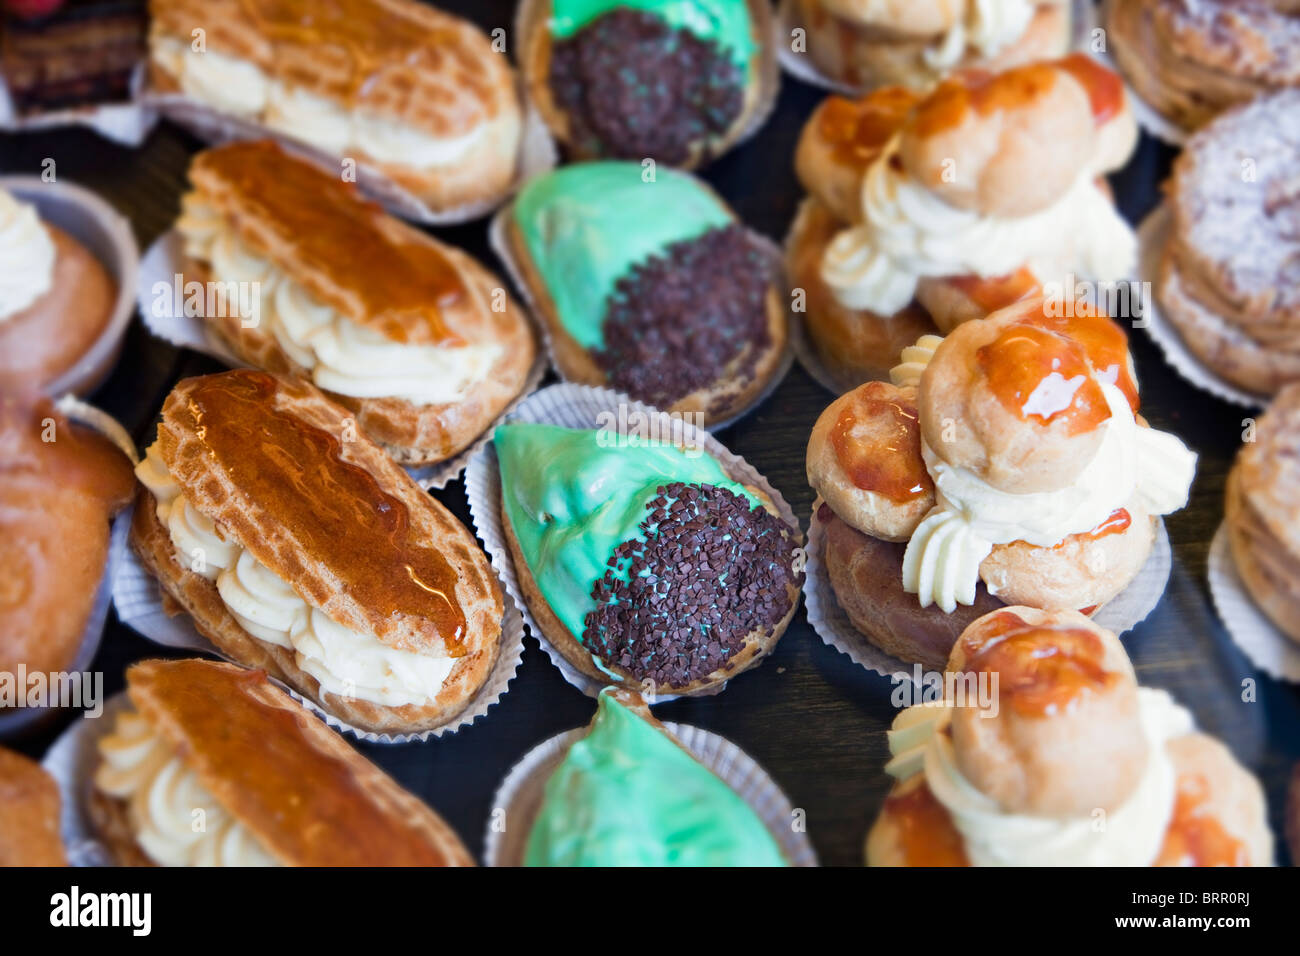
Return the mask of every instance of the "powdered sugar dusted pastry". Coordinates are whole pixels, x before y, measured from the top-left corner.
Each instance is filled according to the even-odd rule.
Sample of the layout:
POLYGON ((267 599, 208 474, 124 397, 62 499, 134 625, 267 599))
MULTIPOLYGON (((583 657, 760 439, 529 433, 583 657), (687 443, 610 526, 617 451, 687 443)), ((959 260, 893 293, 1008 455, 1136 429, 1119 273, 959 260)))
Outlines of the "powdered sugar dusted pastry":
POLYGON ((788 4, 793 26, 806 30, 806 53, 821 72, 838 83, 868 90, 887 85, 902 85, 923 89, 937 82, 949 71, 968 68, 1003 69, 1032 61, 1063 55, 1069 46, 1071 31, 1070 4, 1064 0, 871 0, 793 0, 788 4))
POLYGON ((889 734, 892 758, 885 768, 896 781, 866 842, 869 866, 1048 866, 1268 866, 1273 861, 1273 841, 1261 786, 1219 741, 1195 731, 1192 717, 1164 691, 1138 687, 1130 660, 1116 636, 1072 611, 1045 612, 1016 605, 986 615, 967 627, 951 651, 944 700, 909 708, 898 715, 889 734))
POLYGON ((253 121, 333 156, 371 166, 439 211, 503 197, 517 174, 522 122, 518 90, 508 60, 469 22, 413 0, 334 0, 326 5, 306 0, 150 0, 149 85, 159 93, 181 92, 196 102, 239 119, 253 121))
POLYGON ((130 705, 117 714, 112 730, 99 739, 90 811, 99 835, 121 865, 206 866, 472 866, 472 858, 449 826, 434 811, 406 791, 267 678, 267 674, 219 662, 193 660, 145 660, 126 670, 130 705))
POLYGON ((191 616, 198 630, 226 655, 248 666, 264 669, 352 725, 375 732, 410 733, 444 726, 464 710, 484 685, 499 652, 503 601, 495 578, 474 538, 442 505, 425 493, 351 422, 349 414, 304 381, 244 370, 181 381, 165 402, 157 439, 136 471, 141 482, 130 541, 166 594, 191 616))
POLYGON ((1074 299, 1073 279, 1115 282, 1129 277, 1136 260, 1136 239, 1097 178, 1123 164, 1133 148, 1137 130, 1119 78, 1080 53, 1062 59, 1028 65, 997 74, 971 71, 955 74, 925 96, 894 87, 881 89, 857 102, 831 96, 805 125, 796 156, 796 172, 810 194, 788 242, 788 264, 795 286, 809 290, 807 327, 820 356, 855 382, 877 376, 893 355, 874 350, 898 339, 897 327, 913 327, 927 315, 939 332, 1040 293, 1074 299))
POLYGON ((1189 130, 1201 127, 1221 111, 1279 89, 1300 86, 1300 12, 1294 4, 1257 0, 1108 0, 1106 22, 1112 52, 1139 96, 1175 123, 1189 130))
POLYGON ((248 363, 274 372, 304 375, 356 414, 357 424, 403 464, 424 464, 449 458, 470 444, 522 390, 536 353, 531 326, 500 280, 467 255, 400 222, 357 194, 354 187, 267 141, 237 143, 201 152, 191 165, 192 190, 185 195, 177 228, 184 240, 187 278, 216 284, 220 289, 248 288, 252 309, 235 308, 233 293, 222 308, 200 308, 211 329, 248 363))
POLYGON ((49 867, 68 865, 59 829, 60 798, 57 784, 40 765, 15 752, 0 747, 0 867, 34 866, 49 867))
POLYGON ((1080 307, 1059 315, 1043 300, 1032 300, 961 326, 945 339, 929 335, 905 351, 893 373, 895 384, 869 382, 831 404, 814 427, 806 457, 809 482, 826 503, 817 516, 826 531, 828 572, 839 601, 870 641, 905 659, 935 663, 955 634, 947 615, 992 599, 1044 608, 1095 611, 1133 581, 1153 547, 1156 517, 1185 506, 1196 459, 1175 436, 1149 429, 1136 415, 1137 391, 1125 335, 1112 320, 1080 307), (915 596, 911 609, 879 593, 891 586, 915 596), (893 578, 886 583, 868 583, 873 565, 893 578), (896 615, 865 611, 863 603, 898 608, 896 615), (878 542, 899 542, 883 550, 878 542))
POLYGON ((1177 160, 1166 188, 1172 217, 1155 292, 1162 310, 1190 348, 1211 370, 1234 384, 1256 394, 1271 395, 1288 382, 1300 381, 1300 201, 1300 89, 1275 93, 1223 113, 1192 137, 1177 160))

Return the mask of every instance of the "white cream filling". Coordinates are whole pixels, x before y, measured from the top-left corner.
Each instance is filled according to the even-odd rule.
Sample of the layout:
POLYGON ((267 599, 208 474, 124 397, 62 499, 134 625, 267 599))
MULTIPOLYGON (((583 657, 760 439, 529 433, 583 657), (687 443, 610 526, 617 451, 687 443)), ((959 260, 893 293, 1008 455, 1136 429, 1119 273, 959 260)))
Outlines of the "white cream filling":
POLYGON ((1161 849, 1173 812, 1176 795, 1176 774, 1165 744, 1194 730, 1192 716, 1163 690, 1139 688, 1139 721, 1148 745, 1148 762, 1132 794, 1123 804, 1102 816, 1056 818, 1007 813, 963 776, 957 765, 951 739, 942 731, 951 720, 951 704, 912 706, 898 715, 888 736, 892 758, 885 770, 900 781, 920 772, 937 800, 947 809, 964 841, 967 857, 974 866, 1151 866, 1161 849))
POLYGON ((389 647, 374 637, 342 626, 302 599, 292 587, 233 540, 226 541, 210 518, 193 508, 170 475, 155 442, 135 473, 156 499, 158 518, 168 530, 180 564, 216 583, 219 594, 232 615, 247 632, 264 642, 293 651, 297 665, 320 683, 322 692, 370 701, 385 706, 424 705, 437 696, 455 664, 454 658, 424 655, 389 647))
POLYGON ((1035 15, 1037 3, 1032 0, 972 0, 967 4, 965 18, 954 23, 940 41, 922 54, 926 65, 938 72, 948 71, 965 57, 968 49, 973 50, 981 57, 990 58, 1021 38, 1035 15))
POLYGON ((836 234, 822 256, 820 275, 843 306, 888 315, 905 307, 914 297, 919 278, 966 275, 989 278, 1007 275, 1026 265, 1041 282, 1064 282, 1070 274, 1096 281, 1116 281, 1131 275, 1136 262, 1136 236, 1093 180, 1093 171, 1086 171, 1056 202, 1030 215, 1013 218, 994 217, 954 207, 898 169, 890 161, 899 148, 896 137, 865 172, 862 190, 863 221, 836 234))
POLYGON ((462 346, 418 345, 397 342, 360 325, 320 301, 275 264, 254 254, 226 225, 222 216, 192 193, 185 196, 177 228, 183 236, 186 255, 209 262, 214 283, 255 283, 256 310, 246 320, 269 332, 292 360, 307 370, 315 384, 329 391, 358 398, 397 397, 416 404, 448 404, 463 401, 475 385, 487 378, 500 355, 501 347, 495 344, 475 344, 462 346))
POLYGON ((391 117, 365 110, 346 110, 339 102, 267 76, 256 64, 214 51, 195 52, 189 44, 173 37, 153 36, 150 42, 150 57, 175 78, 186 95, 214 109, 257 122, 334 155, 361 154, 379 163, 404 166, 422 170, 448 166, 457 162, 485 135, 483 124, 458 137, 438 138, 391 117))
POLYGON ((51 290, 57 252, 54 241, 42 223, 35 207, 19 200, 7 191, 0 189, 0 323, 28 308, 51 290))
POLYGON ((113 731, 99 740, 101 760, 93 782, 100 791, 126 802, 128 821, 139 846, 156 863, 163 866, 277 866, 281 865, 244 826, 218 802, 143 715, 127 709, 118 715, 113 731))

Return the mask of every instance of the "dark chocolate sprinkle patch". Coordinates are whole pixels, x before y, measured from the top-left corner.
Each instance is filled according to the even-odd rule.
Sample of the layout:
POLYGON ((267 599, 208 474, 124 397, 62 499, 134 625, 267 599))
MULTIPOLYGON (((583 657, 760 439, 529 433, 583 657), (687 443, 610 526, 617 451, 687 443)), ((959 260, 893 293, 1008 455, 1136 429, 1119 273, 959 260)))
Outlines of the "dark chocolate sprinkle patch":
POLYGON ((598 658, 631 674, 637 681, 652 680, 661 688, 680 687, 729 667, 751 632, 771 630, 791 609, 790 588, 799 589, 803 575, 793 569, 795 544, 789 528, 778 518, 726 488, 675 482, 658 488, 639 527, 641 537, 621 543, 615 550, 613 563, 593 587, 592 596, 599 606, 586 617, 582 644, 598 658))

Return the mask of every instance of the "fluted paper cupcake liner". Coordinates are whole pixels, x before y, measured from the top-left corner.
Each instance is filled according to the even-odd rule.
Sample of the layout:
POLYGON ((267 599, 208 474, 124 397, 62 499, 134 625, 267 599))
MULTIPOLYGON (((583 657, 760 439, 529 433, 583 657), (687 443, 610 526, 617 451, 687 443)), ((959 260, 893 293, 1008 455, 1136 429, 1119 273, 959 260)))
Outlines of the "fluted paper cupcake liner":
POLYGON ((28 116, 19 116, 14 108, 4 78, 0 75, 0 132, 39 132, 67 126, 85 126, 110 141, 129 147, 139 147, 158 120, 157 110, 141 101, 145 70, 142 64, 133 71, 130 98, 127 102, 96 104, 45 111, 28 116))
POLYGON ((1220 617, 1233 640, 1255 667, 1276 679, 1300 684, 1300 645, 1286 635, 1253 600, 1236 567, 1226 524, 1221 524, 1213 538, 1209 552, 1207 572, 1211 595, 1220 617))
MULTIPOLYGON (((620 422, 619 409, 624 407, 628 418, 635 414, 657 419, 661 430, 657 433, 690 442, 702 442, 703 450, 715 458, 733 479, 760 490, 771 500, 780 517, 794 533, 797 544, 802 543, 802 531, 794 513, 780 493, 750 464, 731 452, 709 433, 615 391, 568 383, 546 387, 525 399, 506 419, 512 422, 544 423, 572 428, 596 429, 601 426, 599 415, 612 412, 620 422)), ((576 668, 548 641, 526 604, 506 538, 501 515, 501 481, 495 446, 490 443, 470 462, 464 478, 474 526, 502 583, 524 615, 533 636, 571 685, 594 698, 607 683, 593 679, 576 668)), ((676 699, 674 695, 659 695, 651 703, 676 699)), ((725 687, 724 683, 708 693, 718 693, 725 687)))
MULTIPOLYGON (((807 833, 794 827, 795 808, 766 771, 737 745, 714 733, 689 725, 665 723, 665 727, 695 758, 732 788, 757 814, 770 831, 790 865, 805 867, 818 866, 816 855, 807 833)), ((540 808, 545 784, 573 744, 587 735, 587 728, 578 728, 551 737, 529 751, 512 768, 497 788, 491 805, 493 809, 485 834, 484 864, 488 866, 522 866, 528 836, 540 808)))
MULTIPOLYGON (((824 642, 872 672, 891 678, 912 680, 915 665, 888 654, 871 643, 866 636, 856 629, 836 598, 824 557, 825 540, 824 531, 816 516, 821 498, 814 502, 808 537, 806 574, 804 587, 806 612, 809 623, 824 642)), ((1093 622, 1119 635, 1134 628, 1154 610, 1163 595, 1172 567, 1172 552, 1164 521, 1160 519, 1151 554, 1132 582, 1112 600, 1097 610, 1092 617, 1093 622)))
MULTIPOLYGON (((156 579, 147 571, 130 545, 128 538, 132 508, 123 514, 114 528, 112 548, 116 555, 118 571, 112 589, 113 602, 122 622, 148 639, 163 646, 215 656, 236 663, 200 634, 187 614, 168 615, 164 608, 162 590, 156 579)), ((277 684, 336 729, 368 742, 394 744, 428 740, 455 732, 487 714, 488 710, 503 697, 521 662, 523 646, 523 620, 509 594, 503 594, 504 609, 498 659, 486 682, 467 708, 445 725, 425 731, 405 734, 378 733, 357 728, 334 715, 314 701, 279 680, 277 684)))
POLYGON ((90 808, 94 770, 98 761, 98 743, 101 738, 112 731, 117 714, 129 707, 129 698, 124 691, 105 701, 101 715, 96 718, 84 716, 72 722, 51 745, 41 763, 54 780, 60 793, 59 831, 69 863, 73 866, 113 866, 117 862, 107 844, 100 838, 93 823, 90 808))
MULTIPOLYGON (((183 239, 173 228, 162 235, 149 247, 140 263, 137 297, 139 312, 151 333, 177 347, 197 351, 236 368, 247 367, 223 342, 209 332, 209 324, 201 317, 175 313, 171 301, 175 277, 184 273, 183 239), (163 308, 155 300, 154 289, 157 284, 167 289, 167 307, 163 308)), ((441 489, 459 477, 471 458, 488 442, 494 429, 519 402, 538 387, 546 371, 546 359, 539 353, 532 365, 520 393, 486 429, 467 447, 449 459, 429 465, 406 467, 407 472, 424 490, 441 489)))

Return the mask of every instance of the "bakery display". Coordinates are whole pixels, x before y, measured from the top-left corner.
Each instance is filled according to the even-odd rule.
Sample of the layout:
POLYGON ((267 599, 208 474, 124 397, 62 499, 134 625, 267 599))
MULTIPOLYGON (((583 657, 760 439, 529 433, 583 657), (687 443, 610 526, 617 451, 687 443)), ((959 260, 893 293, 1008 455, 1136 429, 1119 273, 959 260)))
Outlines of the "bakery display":
POLYGON ((664 169, 647 181, 637 162, 600 161, 566 166, 529 182, 506 211, 505 235, 516 270, 547 329, 553 362, 566 379, 584 384, 605 385, 667 411, 703 414, 708 424, 731 419, 754 403, 780 370, 787 340, 786 310, 776 283, 777 267, 768 248, 706 184, 686 173, 664 169))
POLYGON ((1130 277, 1136 264, 1136 237, 1114 207, 1102 176, 1124 165, 1135 144, 1136 126, 1120 78, 1081 53, 1060 60, 1040 62, 997 73, 966 71, 952 75, 927 95, 889 86, 858 100, 829 96, 807 121, 794 158, 797 176, 809 193, 787 238, 787 270, 792 286, 805 294, 803 325, 819 360, 844 387, 885 376, 901 348, 926 332, 944 331, 1038 293, 1074 302, 1077 283, 1118 283, 1130 277))
POLYGON ((600 694, 596 713, 584 737, 574 742, 547 781, 540 808, 530 826, 523 864, 532 867, 602 866, 606 867, 783 866, 788 864, 771 832, 747 802, 681 745, 635 692, 610 688, 600 694))
POLYGON ((339 178, 267 141, 235 143, 198 153, 190 166, 191 191, 185 194, 176 228, 184 240, 185 278, 223 290, 240 289, 239 307, 232 293, 216 299, 209 291, 201 312, 207 328, 245 362, 272 372, 305 376, 356 415, 356 423, 402 464, 421 465, 448 459, 470 445, 524 388, 535 357, 534 334, 522 310, 505 292, 501 281, 471 257, 395 219, 339 178))
POLYGON ((1223 379, 1255 395, 1270 396, 1289 382, 1300 381, 1300 270, 1300 224, 1293 196, 1300 169, 1300 88, 1272 94, 1224 112, 1189 139, 1165 187, 1171 218, 1160 254, 1154 292, 1161 311, 1199 361, 1223 379))
POLYGON ((962 628, 1002 603, 1093 612, 1123 591, 1141 570, 1152 550, 1159 516, 1185 507, 1197 459, 1174 435, 1154 430, 1138 415, 1138 390, 1124 332, 1108 318, 1088 309, 1058 317, 1038 298, 960 326, 945 338, 926 336, 904 351, 890 383, 868 382, 832 403, 817 420, 807 447, 807 475, 821 502, 815 516, 824 537, 824 560, 837 601, 869 643, 902 660, 941 668, 962 628))
POLYGON ((895 782, 866 841, 867 863, 879 866, 1271 866, 1274 842, 1260 785, 1219 740, 1196 731, 1192 716, 1165 691, 1138 686, 1131 662, 1118 638, 1075 612, 1009 607, 979 618, 963 631, 948 660, 946 679, 954 690, 936 704, 918 704, 899 713, 889 734, 891 759, 885 768, 895 782), (985 697, 973 691, 978 685, 992 691, 985 697))
POLYGON ((504 604, 497 582, 473 535, 356 427, 348 412, 302 381, 245 370, 182 380, 165 401, 157 437, 137 471, 140 482, 130 536, 132 546, 168 597, 223 654, 249 667, 260 667, 350 725, 378 733, 413 733, 445 725, 467 708, 489 677, 499 652, 504 604))
POLYGON ((1186 131, 1198 129, 1226 109, 1271 92, 1300 86, 1300 11, 1295 4, 1270 0, 1107 0, 1105 18, 1109 48, 1137 94, 1163 116, 1186 131))
POLYGON ((818 71, 835 84, 866 91, 885 86, 899 85, 925 90, 952 71, 975 68, 997 70, 1064 55, 1070 44, 1072 28, 1070 0, 912 0, 906 3, 883 3, 866 0, 785 0, 788 24, 805 32, 806 53, 818 71))
POLYGON ((497 428, 494 441, 501 479, 502 523, 523 599, 542 635, 570 664, 592 680, 641 690, 649 696, 711 693, 771 652, 795 613, 803 575, 795 560, 802 534, 779 517, 771 500, 756 488, 738 482, 708 451, 646 439, 623 440, 604 431, 512 422, 497 428))
POLYGON ((59 867, 68 865, 59 829, 60 797, 57 784, 40 765, 15 752, 0 747, 0 867, 59 867))
MULTIPOLYGON (((0 565, 4 570, 0 593, 0 675, 23 673, 51 675, 90 665, 79 657, 109 556, 110 521, 130 501, 134 488, 130 461, 114 444, 94 430, 70 421, 47 401, 0 391, 0 565)), ((8 709, 0 703, 0 716, 8 709)))
POLYGON ((112 728, 99 738, 89 809, 99 835, 119 865, 209 866, 470 866, 473 859, 449 826, 431 809, 400 786, 267 678, 267 674, 224 663, 192 659, 142 661, 127 669, 129 704, 116 715, 112 728))
POLYGON ((736 143, 775 95, 776 69, 768 38, 771 34, 771 10, 766 0, 532 0, 523 5, 518 26, 522 30, 520 62, 530 96, 553 133, 575 158, 607 157, 654 161, 689 168, 716 157, 736 143))
POLYGON ((300 0, 150 0, 149 81, 153 93, 177 93, 217 113, 256 124, 341 160, 353 160, 373 169, 439 212, 501 199, 509 191, 518 170, 523 115, 515 77, 506 57, 495 51, 489 39, 468 21, 413 0, 333 0, 327 5, 300 0), (193 31, 203 30, 201 47, 193 31))

